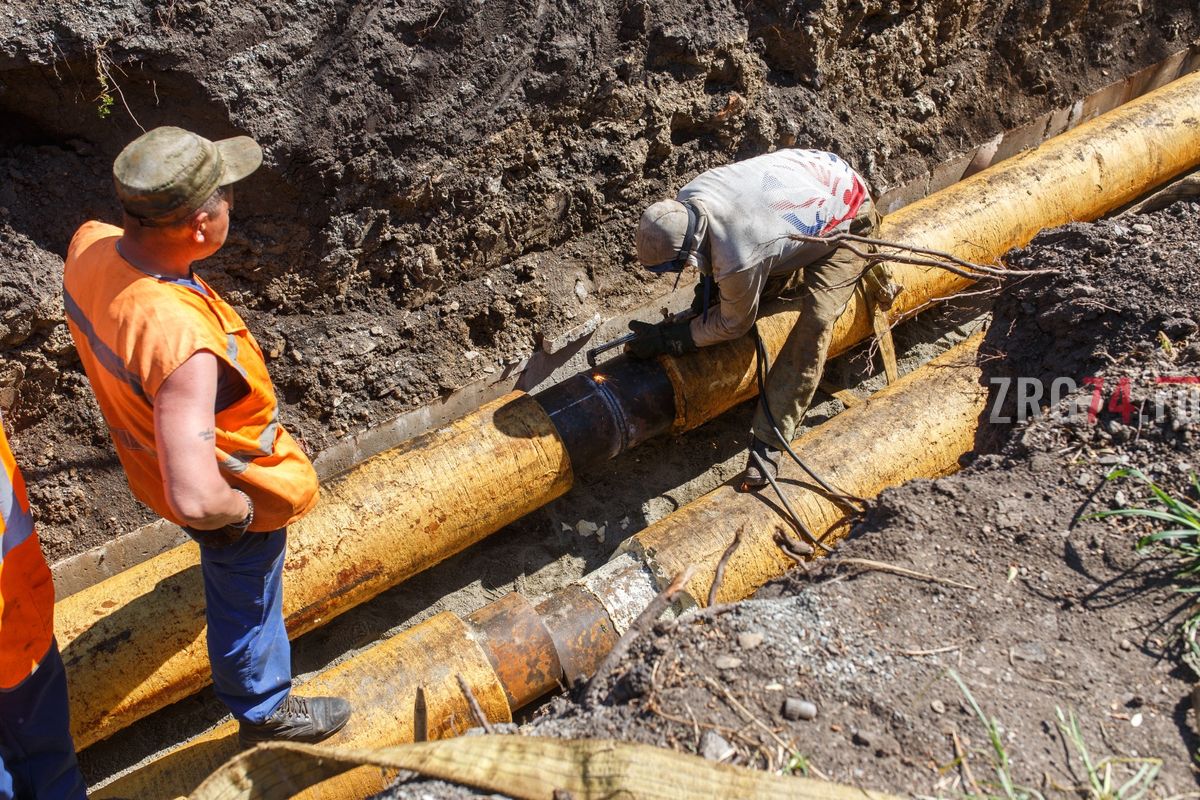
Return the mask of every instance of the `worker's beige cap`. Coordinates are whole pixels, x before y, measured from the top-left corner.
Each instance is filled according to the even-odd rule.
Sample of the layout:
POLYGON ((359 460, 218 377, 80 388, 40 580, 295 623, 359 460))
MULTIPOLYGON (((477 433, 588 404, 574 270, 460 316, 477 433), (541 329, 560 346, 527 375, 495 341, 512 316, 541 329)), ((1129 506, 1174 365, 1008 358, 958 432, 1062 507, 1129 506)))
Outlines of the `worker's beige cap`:
POLYGON ((650 268, 672 262, 677 258, 685 240, 689 219, 687 209, 678 200, 665 200, 654 203, 642 213, 636 235, 637 260, 644 266, 650 268))
POLYGON ((250 175, 262 164, 262 148, 249 136, 233 137, 215 142, 179 127, 165 126, 156 128, 140 136, 124 148, 114 162, 113 173, 117 194, 126 212, 148 225, 168 225, 183 219, 200 207, 218 187, 234 183, 250 175))

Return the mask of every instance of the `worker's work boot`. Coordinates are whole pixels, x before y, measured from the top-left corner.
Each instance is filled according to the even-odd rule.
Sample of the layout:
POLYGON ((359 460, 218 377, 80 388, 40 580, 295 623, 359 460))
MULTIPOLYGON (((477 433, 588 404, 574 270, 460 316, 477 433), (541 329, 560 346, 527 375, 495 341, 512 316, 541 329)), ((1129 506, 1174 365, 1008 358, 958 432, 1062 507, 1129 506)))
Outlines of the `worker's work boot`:
POLYGON ((349 701, 335 697, 301 697, 290 692, 277 709, 261 723, 256 724, 240 722, 239 737, 242 747, 250 747, 257 743, 274 740, 307 743, 316 743, 324 740, 341 730, 349 719, 352 710, 349 701))
POLYGON ((752 437, 751 445, 748 450, 748 461, 739 490, 744 492, 755 490, 767 485, 777 477, 780 456, 780 452, 756 437, 752 437))

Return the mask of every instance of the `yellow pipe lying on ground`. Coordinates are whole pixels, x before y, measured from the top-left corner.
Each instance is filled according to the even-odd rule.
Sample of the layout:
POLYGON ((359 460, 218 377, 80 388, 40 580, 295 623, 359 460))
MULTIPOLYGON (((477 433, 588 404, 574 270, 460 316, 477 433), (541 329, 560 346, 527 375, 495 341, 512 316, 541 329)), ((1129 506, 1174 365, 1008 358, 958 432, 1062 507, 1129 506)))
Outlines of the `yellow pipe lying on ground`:
MULTIPOLYGON (((946 252, 977 263, 991 264, 1010 249, 1024 245, 1041 230, 1074 221, 1094 219, 1127 203, 1154 186, 1200 163, 1200 75, 1198 71, 930 196, 891 213, 882 221, 881 239, 946 252)), ((664 358, 677 398, 675 431, 689 430, 756 394, 753 340, 746 338, 714 348, 707 358, 664 358)), ((896 280, 905 287, 888 315, 893 323, 963 290, 970 281, 947 271, 895 264, 896 280)), ((871 317, 857 293, 835 328, 830 355, 836 355, 872 335, 871 317)), ((795 310, 775 314, 758 325, 771 353, 778 352, 799 315, 795 310)))
MULTIPOLYGON (((290 634, 298 635, 451 555, 567 491, 573 478, 568 458, 545 412, 530 396, 513 393, 438 431, 372 458, 353 471, 325 484, 318 509, 289 529, 284 610, 290 634)), ((204 635, 204 597, 198 563, 198 546, 188 543, 56 603, 56 631, 68 671, 72 727, 77 747, 85 747, 155 710, 199 690, 211 681, 204 635)))
MULTIPOLYGON (((336 740, 342 745, 360 748, 380 748, 399 741, 414 741, 414 700, 418 686, 423 688, 429 709, 428 732, 429 738, 446 738, 474 725, 468 703, 457 682, 456 675, 463 675, 487 716, 494 721, 512 720, 504 691, 482 650, 473 641, 463 620, 446 611, 371 648, 369 658, 356 657, 306 682, 302 693, 353 697, 356 711, 336 740)), ((172 798, 190 793, 219 765, 238 753, 237 724, 231 720, 191 740, 144 767, 91 794, 92 798, 172 798)), ((379 769, 356 770, 310 791, 313 798, 365 797, 384 788, 387 779, 379 773, 379 769)))
MULTIPOLYGON (((458 551, 565 492, 573 481, 569 459, 551 422, 533 399, 516 393, 403 448, 376 456, 325 487, 323 500, 313 514, 292 528, 286 572, 285 611, 294 637, 458 551)), ((947 251, 985 262, 1026 241, 1039 229, 1074 219, 1092 219, 1200 161, 1200 74, 1191 75, 887 217, 883 235, 908 244, 947 251)), ((56 604, 57 633, 68 667, 73 732, 81 748, 206 685, 210 678, 204 646, 203 598, 194 546, 186 545, 56 604)), ((675 359, 662 359, 675 389, 677 430, 693 428, 753 393, 753 344, 745 339, 675 359)), ((898 319, 962 288, 966 281, 943 271, 902 266, 897 271, 905 288, 891 314, 898 319)), ((865 310, 856 302, 838 322, 832 349, 839 353, 872 333, 865 310)), ((769 348, 776 353, 796 317, 785 309, 759 324, 769 348)))
MULTIPOLYGON (((883 489, 917 477, 934 478, 957 471, 961 457, 975 448, 975 436, 988 394, 976 362, 983 334, 978 334, 872 397, 865 405, 847 410, 800 438, 795 446, 805 463, 841 493, 870 498, 883 489)), ((778 499, 771 490, 743 494, 727 483, 633 536, 623 547, 651 566, 663 586, 690 564, 699 568, 685 589, 695 604, 704 605, 719 560, 740 529, 742 537, 725 570, 717 598, 721 602, 740 600, 794 565, 773 540, 777 530, 792 531, 778 511, 778 499)), ((781 462, 780 481, 794 509, 813 534, 831 546, 849 532, 848 509, 813 488, 812 480, 785 456, 781 462)))
MULTIPOLYGON (((800 438, 795 445, 804 460, 844 490, 870 497, 887 486, 918 477, 933 477, 954 471, 961 456, 973 449, 975 429, 988 395, 975 362, 982 335, 978 335, 800 438)), ((353 698, 356 713, 345 730, 329 742, 339 747, 375 748, 412 741, 416 688, 425 687, 431 738, 455 733, 474 725, 454 676, 461 671, 491 721, 509 721, 513 710, 505 700, 504 684, 479 647, 478 634, 451 614, 444 613, 358 654, 301 687, 302 694, 340 694, 353 698)), ((766 495, 739 494, 728 484, 682 508, 636 536, 629 551, 642 560, 614 575, 601 567, 602 581, 585 579, 560 593, 586 584, 616 619, 631 619, 650 596, 687 562, 700 567, 688 591, 696 603, 706 596, 716 564, 737 530, 743 530, 742 544, 727 565, 720 599, 742 598, 792 565, 772 543, 773 531, 783 523, 766 495), (628 590, 638 580, 647 584, 640 593, 628 590)), ((188 794, 236 751, 236 725, 231 721, 192 740, 134 772, 93 793, 93 799, 133 797, 151 800, 188 794)), ((779 476, 796 510, 816 534, 844 535, 845 510, 803 487, 802 475, 794 464, 784 463, 779 476)), ((303 796, 323 800, 366 797, 385 788, 389 776, 365 767, 313 787, 303 796)), ((523 663, 538 662, 538 644, 511 657, 523 663)), ((582 646, 574 653, 596 663, 605 654, 582 646)), ((498 618, 481 610, 470 619, 498 618)))

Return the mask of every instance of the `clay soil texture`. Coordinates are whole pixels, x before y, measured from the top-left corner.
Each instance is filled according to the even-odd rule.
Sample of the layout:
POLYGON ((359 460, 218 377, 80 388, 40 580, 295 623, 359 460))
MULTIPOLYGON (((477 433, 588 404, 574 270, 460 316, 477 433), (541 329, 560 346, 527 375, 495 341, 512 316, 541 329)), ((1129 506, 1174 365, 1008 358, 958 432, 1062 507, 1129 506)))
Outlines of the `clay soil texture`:
MULTIPOLYGON (((1009 287, 998 298, 981 359, 994 396, 975 453, 960 472, 940 480, 917 480, 884 492, 834 555, 790 574, 716 616, 662 622, 636 640, 622 663, 602 679, 601 703, 586 707, 579 687, 539 710, 521 733, 544 736, 613 738, 655 744, 741 765, 824 777, 866 788, 926 796, 1004 796, 999 767, 1021 797, 1085 796, 1088 779, 1078 744, 1071 742, 1058 718, 1072 719, 1094 764, 1113 756, 1116 786, 1144 767, 1158 771, 1149 796, 1180 796, 1197 791, 1197 723, 1191 697, 1198 663, 1180 634, 1180 624, 1196 613, 1196 577, 1178 577, 1186 562, 1166 548, 1137 548, 1140 538, 1169 525, 1139 517, 1096 518, 1095 513, 1131 507, 1160 508, 1142 480, 1110 477, 1116 468, 1138 468, 1174 497, 1195 505, 1200 393, 1196 383, 1162 383, 1200 374, 1200 204, 1184 200, 1157 212, 1048 231, 1007 259, 1015 267, 1058 270, 1009 287), (1070 378, 1080 387, 1021 423, 1013 397, 999 392, 1004 379, 1051 379, 1070 378), (1088 378, 1105 379, 1098 403, 1088 378)), ((427 782, 396 786, 388 797, 471 797, 471 790, 427 782)))
POLYGON ((315 454, 344 436, 502 371, 594 318, 641 306, 669 289, 632 264, 632 230, 641 209, 708 167, 786 146, 827 148, 843 155, 882 192, 999 133, 1190 45, 1200 32, 1194 0, 1122 0, 1058 3, 970 0, 664 3, 447 0, 443 2, 116 0, 91 9, 79 3, 17 1, 0 8, 0 401, 26 475, 47 554, 56 561, 151 519, 129 494, 62 319, 60 265, 73 229, 89 217, 119 222, 108 175, 113 158, 142 128, 177 123, 213 138, 249 132, 266 148, 265 167, 238 187, 233 233, 227 247, 200 270, 240 310, 266 352, 281 399, 283 420, 315 454))

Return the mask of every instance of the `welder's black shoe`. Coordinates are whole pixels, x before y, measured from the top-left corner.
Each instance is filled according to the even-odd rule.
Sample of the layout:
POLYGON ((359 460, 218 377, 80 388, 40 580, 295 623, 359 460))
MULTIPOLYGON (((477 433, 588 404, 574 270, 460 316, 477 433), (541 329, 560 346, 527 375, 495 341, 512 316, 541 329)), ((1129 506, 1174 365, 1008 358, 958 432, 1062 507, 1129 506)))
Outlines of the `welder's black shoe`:
POLYGON ((301 697, 290 693, 279 707, 262 723, 256 724, 240 722, 239 739, 243 748, 265 741, 286 741, 306 743, 315 743, 325 740, 342 729, 350 718, 352 710, 349 701, 335 697, 301 697))
POLYGON ((756 437, 752 437, 752 441, 748 451, 748 463, 743 475, 739 490, 743 492, 756 490, 771 483, 767 475, 772 479, 777 478, 780 456, 780 452, 760 440, 756 437))

